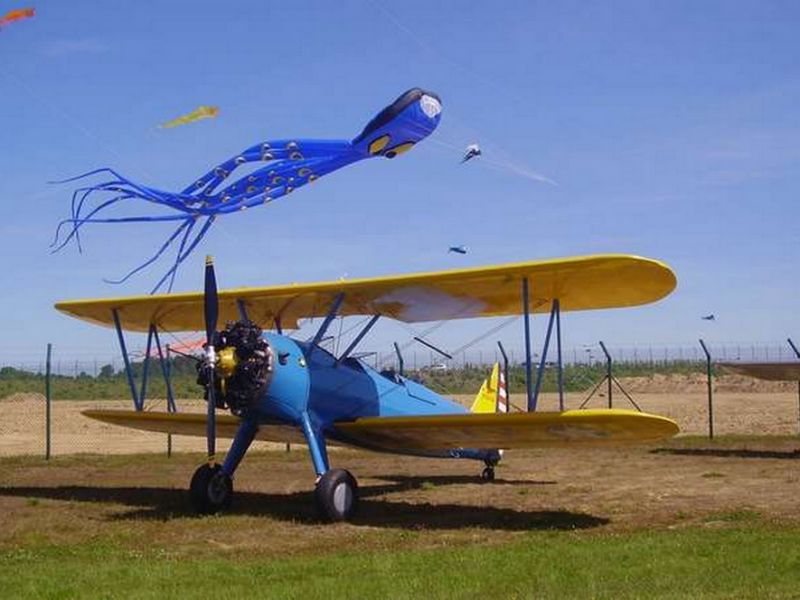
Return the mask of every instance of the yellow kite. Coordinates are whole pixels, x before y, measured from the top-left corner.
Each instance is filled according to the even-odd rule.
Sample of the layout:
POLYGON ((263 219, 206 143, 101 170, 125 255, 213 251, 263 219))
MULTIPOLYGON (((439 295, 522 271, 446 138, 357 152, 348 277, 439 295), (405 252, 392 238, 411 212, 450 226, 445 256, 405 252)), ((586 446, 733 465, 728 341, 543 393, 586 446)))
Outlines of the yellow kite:
POLYGON ((199 120, 207 118, 215 118, 219 112, 219 108, 216 106, 199 106, 197 109, 187 114, 169 121, 159 126, 161 128, 170 128, 182 125, 199 120))

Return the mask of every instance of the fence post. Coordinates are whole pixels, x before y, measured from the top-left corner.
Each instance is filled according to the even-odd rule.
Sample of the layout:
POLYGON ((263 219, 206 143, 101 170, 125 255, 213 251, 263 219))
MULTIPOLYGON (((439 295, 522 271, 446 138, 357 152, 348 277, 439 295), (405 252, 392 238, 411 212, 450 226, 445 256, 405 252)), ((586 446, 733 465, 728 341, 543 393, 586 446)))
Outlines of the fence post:
MULTIPOLYGON (((800 351, 791 339, 792 338, 787 338, 787 341, 798 359, 800 359, 800 351)), ((798 380, 798 416, 800 420, 800 380, 798 380)))
MULTIPOLYGON (((163 368, 163 373, 165 377, 165 384, 167 392, 168 400, 167 404, 168 412, 174 412, 176 408, 171 392, 171 353, 170 344, 166 344, 165 353, 166 361, 163 368)), ((172 433, 167 433, 167 458, 171 458, 172 454, 172 433)), ((159 341, 157 338, 157 346, 159 345, 159 341)))
POLYGON ((45 386, 46 412, 46 429, 45 436, 46 438, 45 459, 49 461, 51 454, 51 365, 52 343, 47 343, 46 363, 45 386))
POLYGON ((711 355, 702 338, 698 340, 706 356, 707 375, 708 397, 708 421, 709 439, 713 439, 714 435, 713 426, 713 396, 712 373, 711 355))
POLYGON ((606 358, 606 369, 607 373, 606 375, 608 383, 607 391, 608 395, 608 408, 611 409, 612 407, 613 374, 612 369, 612 358, 605 345, 603 341, 600 341, 599 344, 606 358))

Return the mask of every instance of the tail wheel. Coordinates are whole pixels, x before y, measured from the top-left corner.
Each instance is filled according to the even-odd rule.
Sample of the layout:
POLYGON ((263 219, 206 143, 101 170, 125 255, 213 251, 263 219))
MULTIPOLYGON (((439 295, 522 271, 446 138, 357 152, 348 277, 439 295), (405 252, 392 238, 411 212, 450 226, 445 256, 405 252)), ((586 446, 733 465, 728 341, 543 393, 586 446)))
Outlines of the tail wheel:
POLYGON ((348 471, 340 469, 330 469, 319 480, 316 485, 315 496, 317 507, 324 520, 332 522, 349 520, 355 512, 358 502, 358 486, 355 478, 348 471))
POLYGON ((190 501, 196 512, 203 514, 214 514, 229 507, 233 496, 233 486, 231 477, 224 472, 219 464, 211 466, 204 464, 195 471, 190 484, 190 501))
POLYGON ((495 470, 493 466, 486 466, 481 473, 481 480, 485 482, 490 482, 494 481, 495 477, 495 470))

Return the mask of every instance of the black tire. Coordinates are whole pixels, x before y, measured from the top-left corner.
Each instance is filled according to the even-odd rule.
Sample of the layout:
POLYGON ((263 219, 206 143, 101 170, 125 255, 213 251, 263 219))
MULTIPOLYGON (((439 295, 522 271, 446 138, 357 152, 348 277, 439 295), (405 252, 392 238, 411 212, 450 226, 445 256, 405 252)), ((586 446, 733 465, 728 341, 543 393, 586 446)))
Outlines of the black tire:
POLYGON ((341 469, 331 469, 324 474, 316 484, 315 495, 316 504, 322 518, 327 522, 346 521, 352 517, 356 510, 358 502, 358 486, 355 478, 348 471, 341 469))
POLYGON ((486 482, 490 482, 494 481, 495 477, 495 472, 494 467, 488 466, 483 469, 480 477, 482 481, 486 482))
POLYGON ((221 510, 229 508, 233 494, 233 485, 230 476, 223 472, 221 466, 217 464, 211 466, 204 464, 195 471, 190 484, 190 501, 195 511, 201 514, 214 514, 221 510))

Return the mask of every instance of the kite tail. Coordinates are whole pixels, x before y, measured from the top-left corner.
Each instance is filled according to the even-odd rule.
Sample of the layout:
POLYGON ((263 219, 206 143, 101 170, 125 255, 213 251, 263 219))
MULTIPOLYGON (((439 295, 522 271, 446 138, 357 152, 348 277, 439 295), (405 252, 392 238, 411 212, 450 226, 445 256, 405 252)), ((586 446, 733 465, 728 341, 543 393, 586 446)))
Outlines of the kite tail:
POLYGON ((188 227, 190 232, 196 219, 190 217, 186 217, 183 223, 181 223, 153 256, 143 263, 130 271, 120 279, 112 280, 104 278, 104 282, 111 284, 121 284, 128 280, 130 277, 139 272, 154 262, 165 252, 175 239, 179 236, 182 231, 188 227))
MULTIPOLYGON (((177 210, 184 214, 181 219, 188 218, 201 212, 199 208, 204 204, 203 200, 182 194, 176 194, 159 190, 138 184, 109 168, 101 168, 70 178, 50 183, 65 183, 79 180, 102 173, 112 174, 115 179, 76 189, 73 193, 71 203, 71 218, 63 220, 58 224, 51 247, 56 253, 74 238, 78 246, 79 252, 83 252, 80 237, 80 229, 84 224, 92 222, 115 222, 104 220, 93 219, 99 212, 123 200, 130 199, 139 199, 177 210), (96 193, 112 193, 117 195, 103 202, 89 212, 85 217, 81 216, 86 202, 96 193), (64 241, 60 242, 61 231, 66 224, 71 224, 72 228, 64 241)), ((154 221, 177 220, 160 216, 142 217, 141 221, 154 221)))
MULTIPOLYGON (((95 191, 95 186, 76 189, 72 196, 71 203, 71 215, 73 220, 78 220, 82 211, 84 205, 88 197, 95 191), (81 199, 76 202, 79 193, 83 192, 81 199)), ((82 253, 82 246, 79 232, 76 226, 73 231, 75 237, 79 252, 82 253)), ((118 180, 104 183, 103 185, 111 186, 124 183, 118 180)), ((114 201, 124 199, 131 196, 122 196, 114 199, 114 201)), ((107 206, 115 202, 107 202, 103 205, 107 206)), ((56 238, 51 246, 52 248, 57 242, 56 238)), ((94 210, 92 214, 97 213, 94 210)))
POLYGON ((110 192, 127 194, 134 197, 154 203, 164 205, 186 212, 192 212, 191 206, 203 203, 202 199, 185 194, 177 194, 160 190, 139 184, 108 167, 93 170, 71 178, 49 182, 56 184, 68 183, 103 173, 109 173, 117 179, 86 187, 81 189, 91 193, 98 192, 110 192))
POLYGON ((172 267, 163 276, 152 290, 150 294, 155 294, 164 283, 169 279, 170 281, 167 292, 171 292, 177 270, 181 264, 189 255, 204 237, 215 220, 214 215, 208 217, 202 228, 187 247, 185 246, 193 226, 196 221, 193 220, 192 224, 186 231, 180 246, 178 254, 172 267))
MULTIPOLYGON (((66 246, 73 237, 78 237, 79 233, 79 228, 85 223, 95 221, 92 217, 103 209, 127 198, 126 196, 122 196, 113 198, 102 203, 91 211, 86 217, 80 218, 80 208, 82 208, 82 201, 79 205, 78 211, 73 211, 73 218, 61 220, 57 226, 53 241, 50 246, 53 250, 50 253, 56 253, 66 246), (72 229, 67 237, 59 244, 61 228, 68 224, 72 224, 72 229)), ((84 199, 91 191, 90 189, 84 196, 84 199)), ((81 189, 86 191, 86 188, 81 189)))

